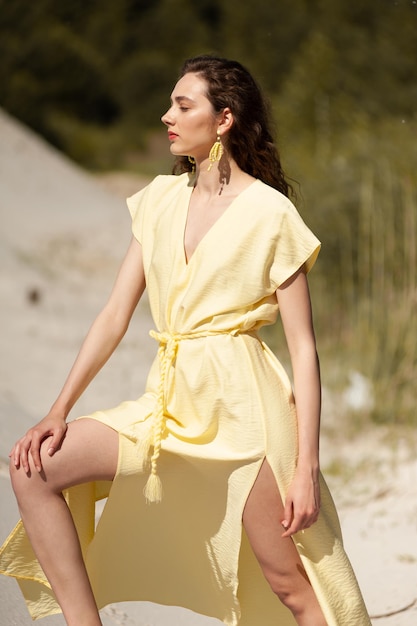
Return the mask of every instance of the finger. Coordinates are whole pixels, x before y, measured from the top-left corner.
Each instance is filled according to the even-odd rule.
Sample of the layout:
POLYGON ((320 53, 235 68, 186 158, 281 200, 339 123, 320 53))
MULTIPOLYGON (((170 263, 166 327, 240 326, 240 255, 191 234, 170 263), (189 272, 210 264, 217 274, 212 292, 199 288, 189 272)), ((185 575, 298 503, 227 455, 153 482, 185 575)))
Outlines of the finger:
POLYGON ((314 507, 309 513, 307 522, 306 523, 306 527, 309 527, 316 523, 318 519, 320 511, 320 503, 318 499, 316 498, 315 502, 314 507))
POLYGON ((19 443, 17 442, 14 446, 10 454, 10 458, 12 459, 13 465, 17 468, 21 467, 20 466, 20 452, 19 443))
POLYGON ((15 466, 16 464, 16 448, 17 444, 16 442, 11 450, 10 449, 9 455, 8 455, 11 460, 11 461, 15 466))
POLYGON ((294 516, 292 520, 290 525, 287 527, 286 531, 283 536, 290 536, 298 532, 304 528, 304 523, 305 521, 303 517, 298 516, 294 516))
POLYGON ((311 519, 310 524, 310 526, 314 524, 318 521, 319 515, 319 510, 318 510, 311 519))
POLYGON ((284 538, 290 537, 301 530, 298 525, 298 524, 293 521, 290 525, 282 535, 283 539, 284 538))
POLYGON ((287 533, 289 528, 291 525, 293 518, 293 504, 291 499, 287 498, 285 503, 283 519, 282 519, 281 523, 285 530, 285 532, 283 536, 287 533))
POLYGON ((39 472, 42 470, 42 465, 40 455, 40 449, 41 441, 39 435, 35 432, 33 436, 30 448, 30 452, 36 470, 39 472))
POLYGON ((301 514, 295 517, 291 525, 288 529, 287 532, 292 535, 303 530, 306 530, 316 522, 318 517, 318 510, 313 512, 301 514))
POLYGON ((65 429, 61 428, 58 431, 53 434, 50 444, 48 446, 48 454, 49 456, 53 456, 53 455, 60 446, 64 435, 65 433, 65 429))
POLYGON ((22 443, 20 446, 20 453, 19 457, 20 459, 20 463, 27 475, 30 471, 30 468, 28 456, 28 451, 31 444, 31 440, 28 440, 28 442, 22 443))

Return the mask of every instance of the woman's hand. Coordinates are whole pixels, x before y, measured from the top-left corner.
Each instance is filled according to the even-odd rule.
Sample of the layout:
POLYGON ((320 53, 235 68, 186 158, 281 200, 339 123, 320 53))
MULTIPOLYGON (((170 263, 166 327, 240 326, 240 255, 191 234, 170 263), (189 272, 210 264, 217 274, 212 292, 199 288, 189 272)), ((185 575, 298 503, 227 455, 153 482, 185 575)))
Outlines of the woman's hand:
POLYGON ((67 430, 67 425, 65 419, 60 417, 53 417, 48 415, 36 425, 27 431, 25 435, 16 442, 9 455, 13 463, 16 468, 22 467, 27 474, 30 472, 29 459, 29 452, 32 457, 34 465, 37 471, 41 473, 42 465, 40 455, 40 450, 42 442, 47 438, 51 438, 47 450, 51 457, 60 446, 67 430))
POLYGON ((320 494, 319 475, 318 471, 307 470, 302 468, 297 468, 294 478, 290 486, 285 502, 284 513, 284 517, 281 523, 285 530, 282 537, 289 537, 294 534, 309 527, 317 521, 320 509, 320 494))

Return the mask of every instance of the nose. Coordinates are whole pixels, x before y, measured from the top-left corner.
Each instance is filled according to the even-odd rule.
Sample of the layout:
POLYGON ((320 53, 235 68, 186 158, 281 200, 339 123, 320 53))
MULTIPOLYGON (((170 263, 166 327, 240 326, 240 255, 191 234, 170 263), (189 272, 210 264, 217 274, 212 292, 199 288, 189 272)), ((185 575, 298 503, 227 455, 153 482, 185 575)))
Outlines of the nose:
POLYGON ((172 118, 172 112, 171 114, 172 106, 168 111, 161 116, 161 120, 164 125, 169 126, 173 123, 172 118))

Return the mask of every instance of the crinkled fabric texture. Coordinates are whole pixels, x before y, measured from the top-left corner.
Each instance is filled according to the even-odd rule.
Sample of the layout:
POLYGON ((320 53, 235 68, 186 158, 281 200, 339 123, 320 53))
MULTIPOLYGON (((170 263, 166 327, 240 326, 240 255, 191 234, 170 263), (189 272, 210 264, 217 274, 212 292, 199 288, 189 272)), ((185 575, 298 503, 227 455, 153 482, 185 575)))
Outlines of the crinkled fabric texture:
MULTIPOLYGON (((68 490, 66 498, 74 515, 98 607, 117 601, 144 600, 185 607, 218 618, 229 626, 295 626, 294 618, 267 586, 242 529, 242 510, 264 459, 268 459, 283 500, 294 473, 297 454, 297 434, 295 408, 290 382, 280 363, 256 333, 261 326, 275 322, 278 311, 275 290, 302 266, 310 270, 321 246, 287 198, 258 180, 240 194, 204 237, 187 264, 184 249, 184 232, 193 183, 187 176, 161 176, 129 200, 134 235, 142 245, 149 300, 157 331, 176 338, 174 355, 168 363, 163 387, 164 427, 158 469, 164 491, 161 504, 147 505, 142 492, 149 473, 140 444, 148 433, 160 389, 161 358, 155 357, 143 397, 89 416, 120 432, 119 464, 114 482, 89 484, 68 490), (98 526, 94 528, 94 501, 109 496, 98 526)), ((352 569, 344 550, 337 515, 326 485, 322 479, 322 508, 317 524, 293 538, 329 626, 367 626, 370 622, 352 569)), ((0 571, 18 579, 34 619, 59 610, 20 523, 5 543, 0 554, 0 571)))

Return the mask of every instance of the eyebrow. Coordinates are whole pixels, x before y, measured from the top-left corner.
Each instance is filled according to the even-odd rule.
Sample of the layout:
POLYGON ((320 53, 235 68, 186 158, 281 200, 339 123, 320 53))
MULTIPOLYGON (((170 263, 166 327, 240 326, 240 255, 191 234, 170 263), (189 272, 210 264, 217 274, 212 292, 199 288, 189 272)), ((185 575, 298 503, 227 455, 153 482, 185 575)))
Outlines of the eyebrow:
MULTIPOLYGON (((175 102, 180 103, 185 101, 190 103, 194 103, 195 101, 192 99, 186 96, 178 96, 174 98, 175 102)), ((173 102, 173 100, 171 97, 171 102, 173 102)))

